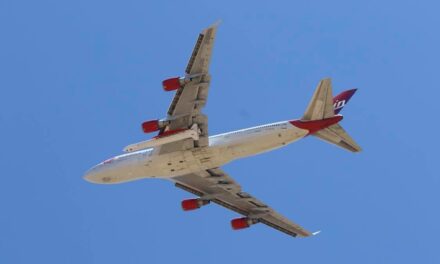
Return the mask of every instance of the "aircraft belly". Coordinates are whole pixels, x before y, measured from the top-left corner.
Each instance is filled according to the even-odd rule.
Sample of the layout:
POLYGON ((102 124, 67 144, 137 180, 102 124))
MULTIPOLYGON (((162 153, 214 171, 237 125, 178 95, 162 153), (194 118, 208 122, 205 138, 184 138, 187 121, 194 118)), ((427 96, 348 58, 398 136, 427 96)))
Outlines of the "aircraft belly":
POLYGON ((235 159, 255 155, 278 148, 293 142, 307 135, 307 131, 296 127, 283 126, 279 127, 256 128, 248 131, 234 133, 223 136, 217 136, 208 147, 195 148, 188 150, 171 152, 164 154, 154 154, 154 151, 140 151, 115 157, 114 161, 96 176, 97 182, 104 183, 120 183, 145 178, 167 178, 174 177, 196 172, 219 167, 235 159))
POLYGON ((186 151, 179 151, 161 155, 153 156, 151 160, 146 163, 143 169, 145 177, 157 178, 166 178, 173 177, 221 166, 225 163, 221 157, 219 149, 207 147, 200 148, 196 148, 186 151))
POLYGON ((264 132, 246 137, 242 137, 241 139, 231 143, 228 147, 228 153, 233 159, 245 157, 255 155, 275 149, 282 147, 295 141, 303 137, 307 134, 307 131, 300 129, 292 128, 287 129, 281 129, 269 131, 264 131, 264 132))

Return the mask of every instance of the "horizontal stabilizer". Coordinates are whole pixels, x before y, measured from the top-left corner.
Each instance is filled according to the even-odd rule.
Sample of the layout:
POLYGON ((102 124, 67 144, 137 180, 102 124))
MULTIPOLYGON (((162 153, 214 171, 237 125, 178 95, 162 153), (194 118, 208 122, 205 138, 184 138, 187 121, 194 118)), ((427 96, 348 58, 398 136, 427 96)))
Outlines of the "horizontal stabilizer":
POLYGON ((319 131, 313 134, 313 136, 315 136, 329 143, 333 144, 350 151, 353 152, 360 152, 361 148, 345 131, 339 124, 335 124, 319 131))

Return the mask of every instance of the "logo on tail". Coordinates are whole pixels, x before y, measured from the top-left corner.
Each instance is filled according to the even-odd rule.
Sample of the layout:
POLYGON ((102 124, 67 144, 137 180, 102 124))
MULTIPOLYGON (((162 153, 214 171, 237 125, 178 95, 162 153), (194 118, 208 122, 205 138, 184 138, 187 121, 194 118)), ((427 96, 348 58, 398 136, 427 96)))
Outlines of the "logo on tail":
POLYGON ((337 114, 338 114, 347 103, 357 90, 358 89, 352 89, 343 92, 334 97, 333 100, 334 113, 337 114))
POLYGON ((351 137, 345 131, 339 123, 343 117, 338 114, 347 103, 356 91, 357 89, 346 90, 333 98, 332 91, 331 79, 327 78, 320 81, 306 110, 301 120, 291 121, 292 124, 300 128, 309 130, 309 134, 317 137, 329 143, 334 144, 340 147, 353 152, 358 152, 362 150, 351 137))

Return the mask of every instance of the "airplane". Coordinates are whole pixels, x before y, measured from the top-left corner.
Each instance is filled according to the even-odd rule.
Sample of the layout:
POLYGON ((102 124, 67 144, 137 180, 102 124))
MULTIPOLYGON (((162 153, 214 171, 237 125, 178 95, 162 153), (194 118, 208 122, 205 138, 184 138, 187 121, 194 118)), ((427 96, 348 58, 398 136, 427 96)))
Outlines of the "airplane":
POLYGON ((307 237, 317 233, 312 233, 278 213, 272 208, 243 190, 235 180, 222 170, 221 166, 235 160, 280 148, 307 136, 313 136, 352 152, 358 152, 362 150, 338 123, 344 118, 339 113, 357 90, 351 89, 333 97, 331 79, 324 79, 320 81, 304 114, 300 119, 277 122, 216 135, 208 136, 208 118, 202 111, 207 101, 210 80, 209 67, 218 25, 212 25, 200 33, 186 68, 184 77, 175 77, 164 80, 162 84, 165 91, 176 91, 168 110, 166 118, 147 121, 141 124, 144 133, 159 132, 151 139, 130 145, 124 148, 125 153, 106 160, 87 171, 84 177, 89 182, 101 184, 114 184, 148 178, 160 178, 174 182, 175 186, 198 197, 181 201, 182 209, 186 211, 198 209, 212 202, 243 215, 231 221, 232 229, 237 230, 247 228, 254 224, 261 223, 294 237, 307 237))

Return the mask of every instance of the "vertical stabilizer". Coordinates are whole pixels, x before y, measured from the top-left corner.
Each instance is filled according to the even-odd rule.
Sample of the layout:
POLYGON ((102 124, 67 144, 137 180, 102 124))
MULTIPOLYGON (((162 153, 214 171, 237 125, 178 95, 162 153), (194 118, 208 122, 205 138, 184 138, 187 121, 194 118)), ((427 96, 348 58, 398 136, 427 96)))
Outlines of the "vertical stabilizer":
POLYGON ((332 88, 331 79, 327 78, 320 81, 306 110, 301 120, 319 120, 332 117, 334 116, 334 112, 332 92, 332 88))
POLYGON ((347 103, 357 90, 358 89, 353 89, 342 92, 333 98, 333 102, 334 110, 335 114, 338 114, 347 103))
POLYGON ((320 81, 306 110, 301 120, 295 121, 294 125, 298 127, 307 129, 309 130, 309 134, 317 137, 327 142, 338 146, 352 152, 357 152, 361 151, 361 147, 352 139, 338 123, 343 117, 339 115, 335 116, 341 110, 356 91, 356 89, 345 91, 333 98, 331 79, 327 78, 320 81), (335 120, 338 116, 339 120, 335 120))

